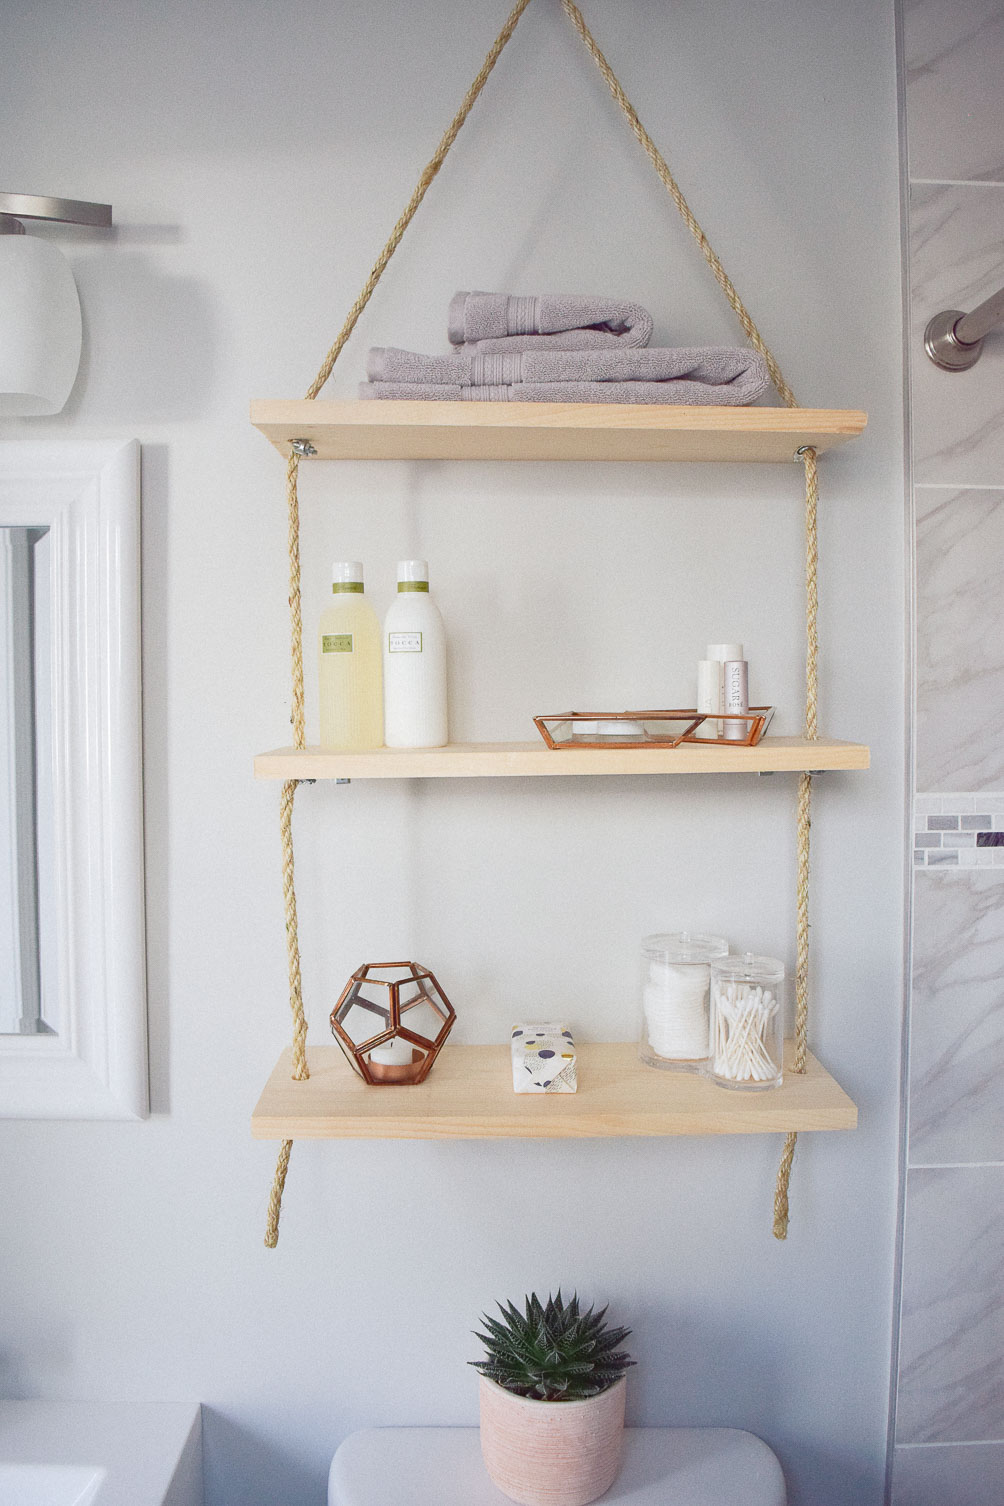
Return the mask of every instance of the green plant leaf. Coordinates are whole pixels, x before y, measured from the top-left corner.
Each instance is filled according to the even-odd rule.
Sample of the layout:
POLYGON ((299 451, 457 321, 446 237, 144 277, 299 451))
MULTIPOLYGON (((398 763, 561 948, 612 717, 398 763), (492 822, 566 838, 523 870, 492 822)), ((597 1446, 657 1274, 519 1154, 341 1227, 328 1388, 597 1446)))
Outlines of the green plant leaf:
POLYGON ((605 1328, 606 1305, 600 1311, 582 1310, 576 1292, 566 1304, 560 1289, 543 1303, 535 1292, 525 1296, 522 1312, 512 1301, 496 1303, 500 1318, 482 1314, 483 1331, 474 1330, 488 1358, 470 1363, 481 1373, 513 1393, 553 1401, 581 1399, 608 1389, 633 1362, 618 1346, 631 1331, 626 1328, 605 1328))

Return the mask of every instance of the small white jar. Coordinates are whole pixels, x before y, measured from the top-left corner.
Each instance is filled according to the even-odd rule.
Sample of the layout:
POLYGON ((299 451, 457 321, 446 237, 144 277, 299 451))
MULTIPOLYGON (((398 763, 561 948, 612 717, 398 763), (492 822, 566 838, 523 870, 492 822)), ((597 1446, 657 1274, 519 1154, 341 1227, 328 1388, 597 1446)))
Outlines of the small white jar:
POLYGON ((643 970, 641 1030, 639 1040, 639 1057, 645 1064, 665 1070, 701 1071, 708 1065, 710 966, 713 960, 728 957, 728 943, 724 937, 681 932, 648 936, 642 943, 643 970))
POLYGON ((782 1081, 784 965, 780 960, 748 953, 711 964, 711 991, 709 1073, 714 1081, 724 1087, 745 1090, 762 1090, 780 1086, 782 1081))

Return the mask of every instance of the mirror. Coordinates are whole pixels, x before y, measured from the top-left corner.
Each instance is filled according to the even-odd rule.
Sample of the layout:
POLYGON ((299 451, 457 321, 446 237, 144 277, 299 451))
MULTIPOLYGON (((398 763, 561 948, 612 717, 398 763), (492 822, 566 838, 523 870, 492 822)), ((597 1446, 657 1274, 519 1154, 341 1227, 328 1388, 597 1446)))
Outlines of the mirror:
POLYGON ((142 839, 139 576, 139 446, 134 442, 0 443, 0 855, 0 1117, 135 1118, 147 1113, 147 1078, 142 839))
POLYGON ((50 536, 48 527, 0 526, 0 739, 0 852, 7 856, 0 860, 0 1034, 55 1033, 58 1006, 46 960, 51 957, 52 889, 52 820, 49 593, 50 536))

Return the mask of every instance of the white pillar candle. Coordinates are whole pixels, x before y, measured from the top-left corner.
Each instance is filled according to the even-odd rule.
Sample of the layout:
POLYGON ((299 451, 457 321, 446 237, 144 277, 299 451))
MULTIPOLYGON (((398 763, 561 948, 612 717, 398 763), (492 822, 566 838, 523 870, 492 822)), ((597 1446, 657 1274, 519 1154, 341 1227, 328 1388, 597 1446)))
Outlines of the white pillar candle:
POLYGON ((414 1049, 411 1043, 398 1036, 373 1049, 367 1054, 371 1063, 384 1066, 392 1066, 411 1065, 414 1049))
POLYGON ((645 739, 645 727, 640 721, 594 720, 574 721, 570 723, 572 740, 594 741, 602 739, 623 739, 641 741, 645 739))

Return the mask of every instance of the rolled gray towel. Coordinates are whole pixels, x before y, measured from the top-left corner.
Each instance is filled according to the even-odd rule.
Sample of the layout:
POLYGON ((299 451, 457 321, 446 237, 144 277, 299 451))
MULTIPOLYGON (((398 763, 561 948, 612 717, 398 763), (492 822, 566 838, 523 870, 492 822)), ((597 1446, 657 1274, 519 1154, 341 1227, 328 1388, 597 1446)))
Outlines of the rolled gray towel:
POLYGON ((360 383, 359 398, 371 400, 402 400, 638 404, 666 404, 700 406, 744 406, 752 399, 737 386, 715 386, 687 380, 664 382, 629 381, 625 382, 540 382, 490 386, 476 386, 440 383, 408 383, 386 382, 360 383))
POLYGON ((751 403, 768 386, 769 379, 764 358, 751 349, 726 347, 613 349, 586 351, 555 350, 516 352, 460 352, 445 356, 427 356, 397 348, 371 348, 367 360, 367 375, 371 382, 434 384, 486 387, 544 383, 686 383, 712 389, 724 389, 734 394, 725 400, 738 404, 751 403))
POLYGON ((455 345, 476 343, 483 349, 487 348, 483 342, 527 336, 565 336, 570 332, 602 336, 605 345, 611 336, 618 344, 633 347, 646 345, 652 333, 652 318, 644 308, 630 302, 576 294, 548 294, 524 296, 475 291, 456 293, 450 303, 448 322, 449 341, 455 345))

